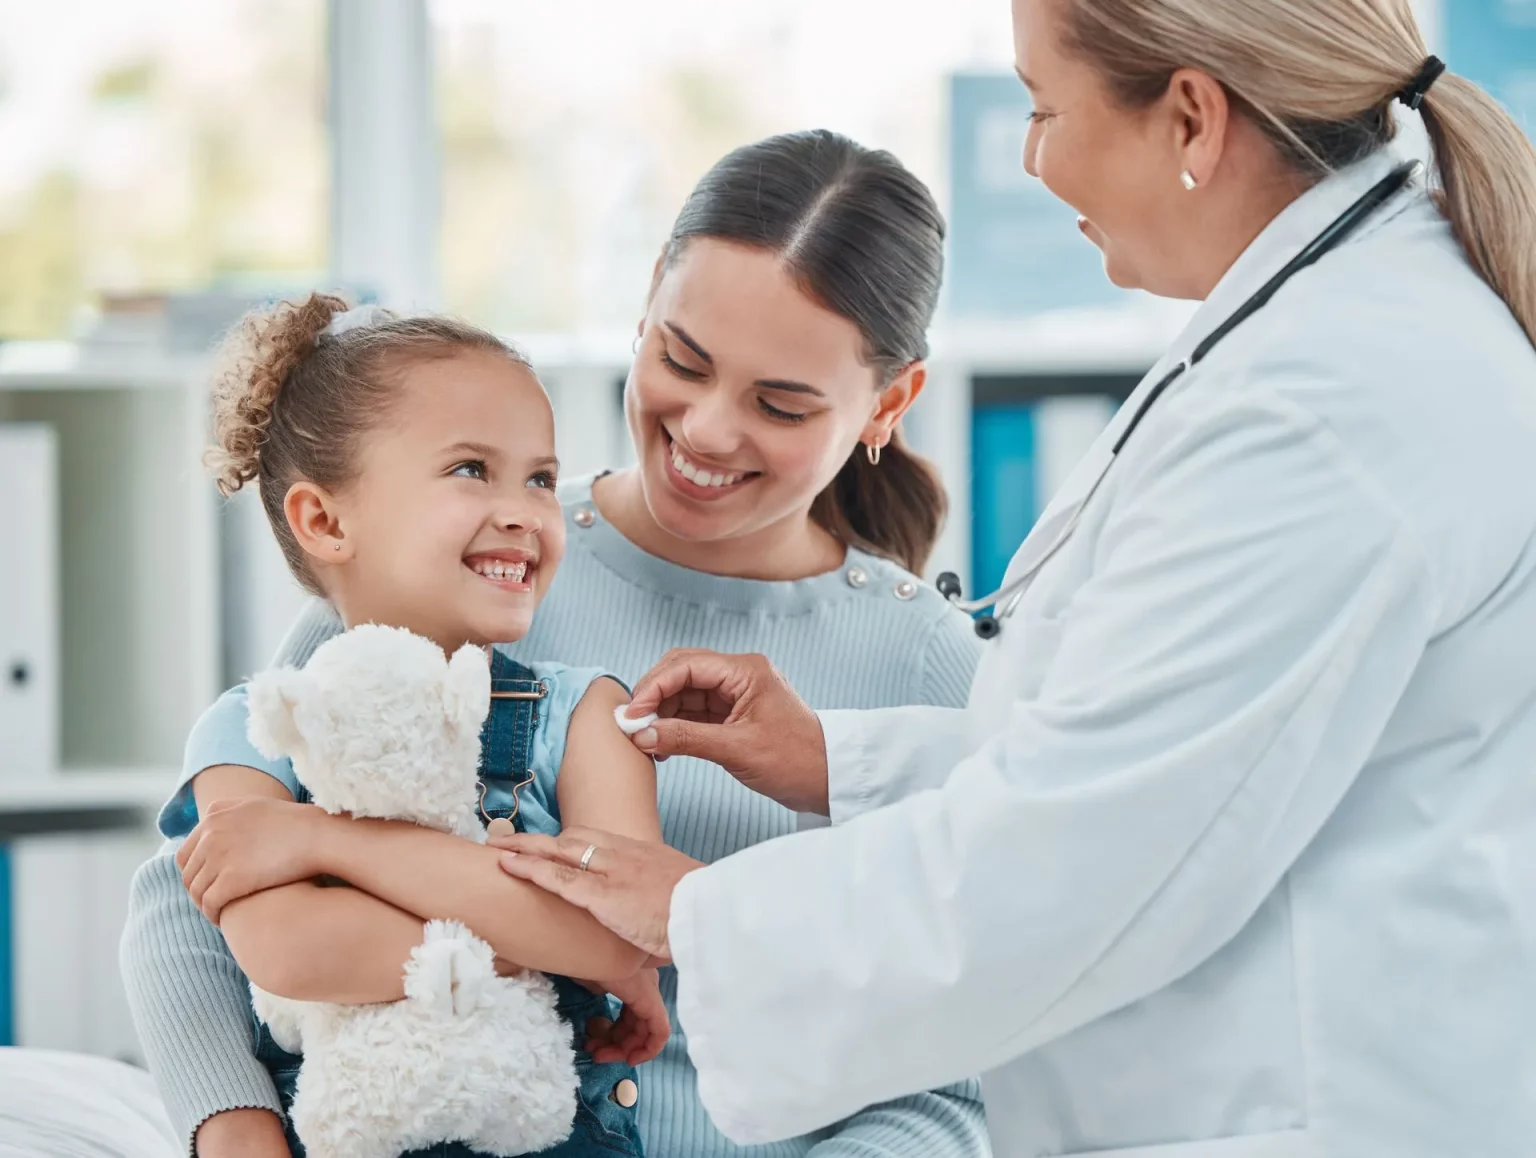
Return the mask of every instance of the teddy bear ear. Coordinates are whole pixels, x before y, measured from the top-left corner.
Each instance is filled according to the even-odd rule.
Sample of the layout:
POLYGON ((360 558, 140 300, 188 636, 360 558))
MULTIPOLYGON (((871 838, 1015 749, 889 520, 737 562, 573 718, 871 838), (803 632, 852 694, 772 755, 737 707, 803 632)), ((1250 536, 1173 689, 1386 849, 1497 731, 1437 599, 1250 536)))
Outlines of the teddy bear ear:
POLYGON ((491 688, 489 662, 485 651, 478 646, 467 644, 457 650, 450 659, 443 690, 444 710, 461 735, 478 734, 488 714, 491 688))
POLYGON ((250 680, 247 687, 249 717, 248 734, 252 743, 261 754, 271 759, 295 756, 303 750, 305 742, 296 719, 299 706, 313 680, 302 671, 294 668, 278 668, 261 673, 250 680))

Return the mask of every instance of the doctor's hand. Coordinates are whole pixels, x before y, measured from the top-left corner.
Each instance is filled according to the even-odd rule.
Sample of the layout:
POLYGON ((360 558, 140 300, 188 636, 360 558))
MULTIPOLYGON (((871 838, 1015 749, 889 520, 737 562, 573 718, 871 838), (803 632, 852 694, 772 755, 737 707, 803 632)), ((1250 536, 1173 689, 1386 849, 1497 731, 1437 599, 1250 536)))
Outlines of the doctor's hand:
POLYGON ((574 826, 556 836, 518 833, 494 836, 487 843, 504 851, 500 864, 507 874, 527 881, 590 913, 603 926, 649 955, 648 967, 671 961, 668 929, 673 890, 684 876, 704 865, 664 844, 634 839, 574 826))
POLYGON ((661 718, 633 738, 637 746, 660 760, 672 755, 694 756, 721 765, 745 786, 795 811, 828 814, 828 773, 825 740, 819 720, 770 662, 761 655, 725 655, 708 650, 673 650, 637 683, 628 714, 635 719, 654 712, 661 718))

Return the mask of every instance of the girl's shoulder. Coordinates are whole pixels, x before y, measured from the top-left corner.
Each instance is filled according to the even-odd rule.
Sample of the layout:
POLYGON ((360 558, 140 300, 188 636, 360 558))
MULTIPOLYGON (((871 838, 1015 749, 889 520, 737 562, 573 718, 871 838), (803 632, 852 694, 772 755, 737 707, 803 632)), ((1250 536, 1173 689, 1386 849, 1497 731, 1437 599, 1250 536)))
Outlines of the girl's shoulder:
POLYGON ((532 659, 518 653, 516 645, 496 644, 496 650, 529 670, 533 678, 544 685, 545 694, 540 702, 551 716, 563 713, 568 716, 596 680, 603 678, 613 679, 628 690, 628 685, 607 669, 595 666, 579 666, 544 660, 532 659))
POLYGON ((532 677, 542 684, 545 694, 538 702, 538 714, 530 760, 535 773, 546 773, 551 779, 557 774, 563 760, 569 726, 577 706, 595 682, 605 678, 612 680, 629 692, 629 686, 604 668, 573 666, 551 661, 531 660, 515 654, 507 647, 497 644, 497 649, 531 671, 532 677))

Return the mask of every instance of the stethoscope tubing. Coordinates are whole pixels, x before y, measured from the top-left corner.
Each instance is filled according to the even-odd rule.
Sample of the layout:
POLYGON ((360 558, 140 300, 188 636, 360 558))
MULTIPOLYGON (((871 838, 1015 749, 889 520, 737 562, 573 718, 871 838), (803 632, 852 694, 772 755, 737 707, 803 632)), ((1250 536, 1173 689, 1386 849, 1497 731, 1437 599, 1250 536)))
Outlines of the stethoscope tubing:
POLYGON ((997 613, 976 619, 976 631, 984 639, 994 638, 1001 630, 1001 620, 1012 616, 1034 576, 1051 559, 1077 528, 1081 513, 1150 408, 1176 380, 1204 359, 1226 336, 1263 307, 1286 282, 1342 243, 1388 200, 1407 186, 1421 165, 1417 160, 1403 163, 1364 194, 1263 285, 1148 391, 1110 451, 1109 457, 1064 526, 1036 560, 1032 561, 1021 573, 990 594, 974 600, 962 600, 959 578, 951 572, 941 573, 936 584, 940 592, 957 609, 971 616, 995 606, 997 613))

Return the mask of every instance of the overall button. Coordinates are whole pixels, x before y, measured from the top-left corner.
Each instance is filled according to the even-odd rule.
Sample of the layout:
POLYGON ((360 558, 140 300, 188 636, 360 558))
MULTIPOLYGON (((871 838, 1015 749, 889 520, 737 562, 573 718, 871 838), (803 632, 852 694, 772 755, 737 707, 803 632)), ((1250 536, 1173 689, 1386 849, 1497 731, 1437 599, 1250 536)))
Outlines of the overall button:
POLYGON ((596 514, 593 508, 583 504, 574 511, 572 517, 574 522, 581 528, 586 529, 592 527, 596 520, 596 514))
POLYGON ((869 578, 868 573, 861 567, 855 566, 848 569, 846 573, 846 580, 851 587, 861 589, 867 585, 869 578))
POLYGON ((613 1090, 612 1097, 617 1104, 626 1109, 633 1108, 638 1100, 638 1087, 635 1081, 625 1077, 617 1083, 613 1090))
POLYGON ((895 597, 899 600, 908 601, 914 598, 917 593, 918 588, 916 583, 910 580, 902 580, 896 584, 894 591, 895 597))

